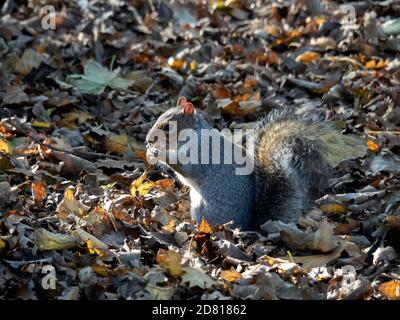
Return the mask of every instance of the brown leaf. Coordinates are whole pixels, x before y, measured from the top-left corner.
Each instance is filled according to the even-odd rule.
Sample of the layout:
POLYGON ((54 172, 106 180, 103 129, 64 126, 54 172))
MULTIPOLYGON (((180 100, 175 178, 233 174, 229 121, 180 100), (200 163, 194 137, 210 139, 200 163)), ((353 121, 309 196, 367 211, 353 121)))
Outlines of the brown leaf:
POLYGON ((33 197, 34 202, 38 204, 39 203, 40 203, 46 198, 47 194, 47 187, 45 182, 37 181, 33 181, 31 184, 31 189, 33 197))
POLYGON ((336 225, 334 229, 334 234, 337 235, 342 235, 351 234, 351 233, 354 229, 358 228, 360 223, 357 220, 349 218, 346 218, 347 223, 336 223, 336 225))
POLYGON ((343 206, 339 204, 335 203, 330 203, 328 204, 324 204, 320 206, 320 210, 321 209, 323 213, 328 214, 342 214, 347 212, 347 209, 343 206))
POLYGON ((368 139, 367 144, 368 149, 376 153, 378 153, 380 149, 379 145, 374 142, 375 141, 369 140, 368 139))
POLYGON ((175 185, 175 181, 172 179, 166 178, 154 182, 154 185, 158 186, 162 189, 169 189, 174 187, 175 185))
POLYGON ((318 53, 311 51, 307 51, 301 54, 296 57, 296 61, 299 62, 307 63, 320 59, 320 55, 318 53))
POLYGON ((61 219, 66 219, 70 213, 81 217, 87 212, 89 208, 80 202, 79 200, 75 199, 74 195, 74 191, 72 187, 68 187, 65 191, 64 193, 64 197, 63 199, 58 206, 57 205, 56 211, 61 219))
POLYGON ((160 249, 158 252, 156 259, 157 263, 162 267, 168 270, 169 273, 174 277, 178 277, 182 275, 183 274, 183 270, 181 261, 182 257, 181 258, 180 254, 173 250, 168 250, 160 249))
POLYGON ((396 280, 391 280, 380 285, 379 288, 379 292, 387 298, 391 300, 400 300, 400 281, 396 280))
POLYGON ((118 135, 114 134, 107 136, 105 142, 105 146, 107 151, 114 152, 118 154, 124 154, 128 148, 128 136, 125 134, 118 135))

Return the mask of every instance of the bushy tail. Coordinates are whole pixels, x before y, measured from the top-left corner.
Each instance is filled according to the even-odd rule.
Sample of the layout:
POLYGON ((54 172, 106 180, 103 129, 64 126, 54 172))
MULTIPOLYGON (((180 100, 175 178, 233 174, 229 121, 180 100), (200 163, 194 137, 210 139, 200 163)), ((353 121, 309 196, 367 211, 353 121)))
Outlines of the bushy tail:
POLYGON ((306 116, 298 114, 287 108, 271 111, 271 113, 256 127, 255 142, 256 210, 258 219, 266 220, 271 217, 285 221, 296 221, 299 213, 308 206, 309 202, 320 196, 328 184, 328 178, 332 168, 347 159, 362 156, 367 148, 359 137, 348 135, 342 135, 329 121, 315 121, 306 116))
POLYGON ((343 161, 351 158, 362 157, 366 152, 367 148, 365 144, 360 137, 353 135, 344 135, 339 132, 331 125, 326 124, 318 128, 318 134, 316 138, 320 149, 320 152, 323 157, 331 167, 336 167, 339 163, 343 161))

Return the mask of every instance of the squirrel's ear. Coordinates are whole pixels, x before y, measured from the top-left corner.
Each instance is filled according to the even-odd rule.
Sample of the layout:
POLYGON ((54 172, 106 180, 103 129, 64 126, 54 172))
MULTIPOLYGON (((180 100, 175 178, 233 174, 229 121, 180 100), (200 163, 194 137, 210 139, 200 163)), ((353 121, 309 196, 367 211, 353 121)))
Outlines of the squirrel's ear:
POLYGON ((184 107, 184 115, 193 115, 195 113, 195 109, 193 104, 189 102, 190 103, 186 103, 186 105, 184 107))
POLYGON ((177 102, 177 107, 183 107, 188 103, 187 99, 183 96, 179 97, 179 98, 177 102))

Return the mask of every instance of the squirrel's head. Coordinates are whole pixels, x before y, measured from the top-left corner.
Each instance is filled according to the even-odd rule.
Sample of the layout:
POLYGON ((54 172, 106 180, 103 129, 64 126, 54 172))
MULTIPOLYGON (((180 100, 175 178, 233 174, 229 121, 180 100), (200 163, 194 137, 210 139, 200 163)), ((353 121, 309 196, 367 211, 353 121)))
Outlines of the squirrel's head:
POLYGON ((194 131, 196 132, 207 125, 200 111, 195 109, 194 105, 184 97, 180 97, 177 102, 176 106, 168 110, 160 116, 148 133, 146 137, 147 149, 146 155, 150 163, 154 162, 154 158, 161 159, 166 159, 163 161, 174 167, 172 157, 177 157, 177 155, 180 151, 180 147, 188 141, 179 141, 180 133, 194 131))

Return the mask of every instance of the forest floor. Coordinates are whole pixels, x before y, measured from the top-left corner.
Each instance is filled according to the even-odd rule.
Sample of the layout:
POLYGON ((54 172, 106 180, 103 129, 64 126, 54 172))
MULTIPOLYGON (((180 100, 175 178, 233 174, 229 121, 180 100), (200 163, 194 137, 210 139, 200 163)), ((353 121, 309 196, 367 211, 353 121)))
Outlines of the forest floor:
POLYGON ((359 1, 346 5, 337 1, 285 1, 183 1, 152 0, 37 1, 1 0, 0 40, 0 299, 400 299, 400 72, 400 6, 397 1, 359 1), (365 156, 340 163, 325 196, 315 202, 315 206, 294 225, 269 220, 262 233, 241 231, 228 225, 210 227, 205 221, 198 227, 190 220, 188 190, 168 172, 148 167, 145 161, 145 134, 160 114, 175 104, 178 97, 184 95, 207 114, 216 128, 238 128, 251 125, 266 112, 286 105, 331 121, 345 134, 362 136, 366 149, 365 156), (57 12, 48 16, 51 5, 57 12))

